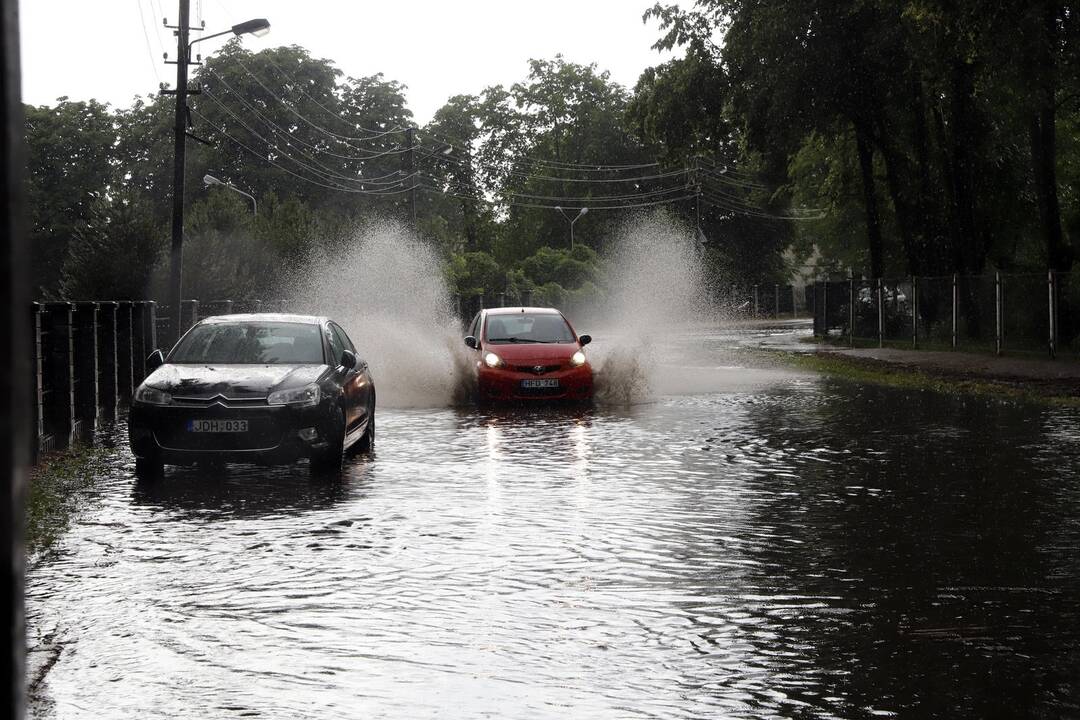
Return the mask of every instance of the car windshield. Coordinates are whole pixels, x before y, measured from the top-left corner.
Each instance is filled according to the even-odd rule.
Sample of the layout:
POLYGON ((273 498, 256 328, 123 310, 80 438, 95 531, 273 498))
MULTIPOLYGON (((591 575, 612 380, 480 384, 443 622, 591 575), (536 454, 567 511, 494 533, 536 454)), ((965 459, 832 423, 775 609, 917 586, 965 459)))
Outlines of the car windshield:
POLYGON ((557 314, 544 314, 517 313, 511 314, 489 316, 486 329, 486 342, 493 344, 522 343, 571 343, 575 341, 573 333, 564 318, 557 314))
POLYGON ((322 364, 324 360, 320 327, 315 324, 276 322, 221 322, 201 325, 193 329, 180 343, 169 358, 169 362, 178 363, 219 364, 322 364))

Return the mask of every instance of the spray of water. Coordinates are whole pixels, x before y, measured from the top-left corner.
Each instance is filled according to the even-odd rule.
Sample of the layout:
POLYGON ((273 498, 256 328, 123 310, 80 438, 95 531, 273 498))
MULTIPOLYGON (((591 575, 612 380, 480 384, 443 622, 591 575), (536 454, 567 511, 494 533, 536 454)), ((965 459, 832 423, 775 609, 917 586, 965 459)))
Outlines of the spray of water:
POLYGON ((439 406, 452 403, 460 397, 467 359, 452 310, 439 256, 397 222, 381 220, 359 226, 347 246, 332 253, 317 251, 291 275, 290 292, 295 305, 333 318, 345 328, 363 360, 368 362, 376 382, 379 404, 392 407, 439 406))
POLYGON ((607 262, 608 295, 604 308, 595 308, 593 313, 606 333, 592 349, 593 363, 596 368, 597 398, 601 403, 628 404, 646 401, 667 389, 665 382, 671 377, 662 367, 673 340, 691 329, 715 324, 718 320, 715 309, 709 298, 701 250, 692 231, 661 211, 635 218, 624 225, 610 246, 614 248, 607 262))

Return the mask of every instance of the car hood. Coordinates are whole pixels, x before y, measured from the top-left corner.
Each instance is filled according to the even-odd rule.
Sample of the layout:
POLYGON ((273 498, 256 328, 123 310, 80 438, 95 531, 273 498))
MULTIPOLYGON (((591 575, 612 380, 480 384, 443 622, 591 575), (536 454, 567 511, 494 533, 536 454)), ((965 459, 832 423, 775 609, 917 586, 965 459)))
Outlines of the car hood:
POLYGON ((265 397, 273 388, 299 386, 318 380, 329 368, 325 365, 204 365, 168 363, 159 367, 146 378, 145 384, 165 391, 175 396, 198 398, 210 398, 220 395, 230 398, 248 398, 265 397))
POLYGON ((538 343, 504 344, 488 344, 484 346, 484 352, 494 352, 507 364, 524 365, 541 364, 548 365, 567 362, 574 353, 579 349, 579 345, 575 343, 543 344, 538 343))

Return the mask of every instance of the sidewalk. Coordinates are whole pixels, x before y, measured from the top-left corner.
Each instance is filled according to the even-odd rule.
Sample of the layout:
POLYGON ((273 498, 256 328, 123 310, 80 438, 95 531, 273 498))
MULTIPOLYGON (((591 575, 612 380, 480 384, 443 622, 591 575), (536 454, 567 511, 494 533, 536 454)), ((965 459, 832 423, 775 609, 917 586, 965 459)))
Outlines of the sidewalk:
POLYGON ((1012 385, 1021 385, 1044 391, 1048 390, 1071 396, 1080 396, 1080 360, 1065 359, 1001 357, 988 354, 944 351, 907 350, 892 348, 840 348, 819 346, 818 353, 853 359, 875 365, 923 372, 928 374, 966 380, 984 380, 1012 385))

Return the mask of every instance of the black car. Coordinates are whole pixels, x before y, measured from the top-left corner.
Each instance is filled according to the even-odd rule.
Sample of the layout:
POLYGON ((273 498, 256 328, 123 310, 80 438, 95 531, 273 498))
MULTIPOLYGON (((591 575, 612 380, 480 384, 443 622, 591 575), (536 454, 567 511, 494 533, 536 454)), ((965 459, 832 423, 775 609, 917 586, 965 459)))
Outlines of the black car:
POLYGON ((336 470, 345 451, 370 451, 374 445, 376 391, 367 365, 357 357, 354 345, 340 326, 324 317, 270 314, 242 314, 203 318, 178 341, 166 358, 159 349, 148 358, 153 371, 134 392, 129 419, 129 436, 139 478, 148 478, 160 474, 165 464, 188 464, 201 461, 283 463, 310 457, 313 470, 336 470))

